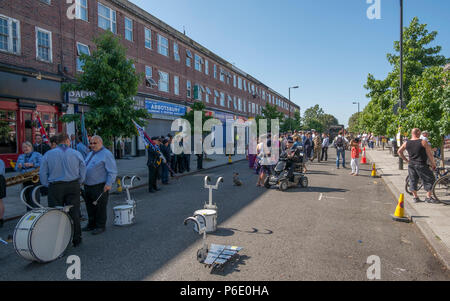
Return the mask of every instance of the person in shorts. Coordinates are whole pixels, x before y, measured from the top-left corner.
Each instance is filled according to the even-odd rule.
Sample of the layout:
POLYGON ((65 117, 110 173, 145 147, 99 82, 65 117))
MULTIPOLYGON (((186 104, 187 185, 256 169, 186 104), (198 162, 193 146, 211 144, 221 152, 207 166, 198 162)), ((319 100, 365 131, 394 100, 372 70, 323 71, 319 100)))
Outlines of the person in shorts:
POLYGON ((440 203, 432 197, 432 189, 435 179, 433 172, 427 164, 427 159, 429 160, 432 169, 435 170, 436 166, 430 145, 428 144, 426 140, 421 139, 421 133, 420 129, 416 128, 411 131, 411 138, 400 147, 397 154, 405 161, 408 162, 408 171, 410 183, 410 190, 413 194, 415 203, 422 202, 417 195, 417 187, 420 178, 423 182, 425 191, 427 192, 427 196, 424 202, 436 204, 436 203, 440 203), (405 149, 409 155, 409 160, 405 157, 404 153, 405 149))

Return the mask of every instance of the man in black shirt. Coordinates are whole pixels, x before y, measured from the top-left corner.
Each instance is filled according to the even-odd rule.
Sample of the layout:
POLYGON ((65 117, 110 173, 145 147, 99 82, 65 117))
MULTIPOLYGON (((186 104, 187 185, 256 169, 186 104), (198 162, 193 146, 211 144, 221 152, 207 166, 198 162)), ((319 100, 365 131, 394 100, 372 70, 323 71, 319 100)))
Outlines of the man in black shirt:
POLYGON ((404 161, 408 162, 408 171, 410 183, 410 189, 413 194, 415 203, 422 202, 417 195, 417 186, 419 178, 421 179, 424 184, 424 188, 427 193, 427 196, 424 202, 431 203, 440 203, 432 197, 432 189, 435 179, 434 175, 427 164, 427 158, 431 164, 431 168, 435 171, 436 166, 431 149, 427 141, 420 139, 421 132, 418 128, 414 128, 411 133, 412 138, 403 144, 398 150, 398 154, 404 161), (409 157, 409 161, 405 156, 403 151, 407 150, 409 157))
POLYGON ((36 142, 33 146, 34 151, 38 152, 42 155, 44 155, 49 149, 50 151, 50 146, 42 141, 42 137, 40 134, 36 134, 35 138, 36 142))
MULTIPOLYGON (((148 152, 148 159, 147 164, 149 173, 149 177, 148 179, 149 183, 149 187, 148 188, 150 193, 154 193, 156 191, 160 190, 157 186, 157 174, 158 168, 160 164, 160 158, 159 154, 154 147, 150 146, 149 145, 148 152)), ((152 140, 156 143, 157 138, 159 137, 152 137, 152 140)))

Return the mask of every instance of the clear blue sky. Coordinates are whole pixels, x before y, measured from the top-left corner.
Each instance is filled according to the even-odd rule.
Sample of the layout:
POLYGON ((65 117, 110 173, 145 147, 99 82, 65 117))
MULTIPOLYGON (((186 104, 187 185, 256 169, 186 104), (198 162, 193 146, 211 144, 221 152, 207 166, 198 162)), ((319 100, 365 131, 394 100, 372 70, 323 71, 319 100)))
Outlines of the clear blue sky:
MULTIPOLYGON (((399 0, 381 0, 381 20, 369 20, 365 12, 369 6, 365 0, 219 0, 130 0, 134 3, 181 32, 184 26, 188 36, 287 97, 289 86, 301 85, 299 89, 291 91, 291 99, 301 107, 302 115, 306 108, 318 104, 327 112, 336 116, 341 124, 347 125, 348 119, 358 108, 351 102, 360 101, 362 109, 369 101, 365 96, 367 91, 363 87, 369 73, 374 74, 376 78, 383 78, 391 70, 386 58, 386 53, 393 52, 393 41, 399 39, 399 0)), ((414 16, 418 16, 421 23, 426 23, 430 31, 437 30, 439 34, 434 44, 442 45, 442 55, 450 58, 450 0, 404 0, 404 26, 407 26, 414 16)))

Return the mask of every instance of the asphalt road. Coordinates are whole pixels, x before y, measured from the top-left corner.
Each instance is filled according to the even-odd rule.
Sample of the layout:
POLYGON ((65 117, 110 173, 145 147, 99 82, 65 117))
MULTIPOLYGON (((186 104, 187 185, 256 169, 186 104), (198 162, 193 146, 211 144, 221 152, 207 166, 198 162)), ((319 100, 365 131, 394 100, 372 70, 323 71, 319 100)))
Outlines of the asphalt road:
MULTIPOLYGON (((381 180, 371 178, 368 165, 364 166, 360 177, 349 176, 349 169, 336 169, 332 153, 329 162, 311 164, 309 176, 310 188, 293 188, 286 192, 254 186, 257 178, 245 161, 176 180, 156 194, 148 194, 144 188, 132 192, 138 203, 136 224, 129 227, 114 227, 110 217, 106 233, 98 236, 83 234, 83 244, 78 248, 68 248, 64 257, 49 264, 31 263, 16 255, 12 246, 0 245, 0 280, 66 280, 67 260, 68 255, 78 255, 81 260, 81 280, 339 280, 367 280, 367 258, 372 255, 380 256, 381 264, 381 280, 450 280, 449 274, 435 257, 415 225, 393 222, 390 216, 395 210, 396 202, 381 180), (240 261, 226 267, 223 272, 212 272, 196 261, 196 252, 202 245, 202 238, 183 224, 183 220, 196 210, 202 208, 208 197, 208 191, 202 187, 204 175, 210 175, 214 181, 220 175, 226 180, 212 196, 219 207, 218 232, 207 236, 207 242, 242 246, 240 261), (238 171, 245 186, 237 187, 232 185, 232 171, 238 171)), ((0 237, 5 237, 12 232, 16 222, 8 222, 0 231, 0 237)), ((109 211, 112 217, 112 207, 120 203, 124 196, 112 196, 109 211)))

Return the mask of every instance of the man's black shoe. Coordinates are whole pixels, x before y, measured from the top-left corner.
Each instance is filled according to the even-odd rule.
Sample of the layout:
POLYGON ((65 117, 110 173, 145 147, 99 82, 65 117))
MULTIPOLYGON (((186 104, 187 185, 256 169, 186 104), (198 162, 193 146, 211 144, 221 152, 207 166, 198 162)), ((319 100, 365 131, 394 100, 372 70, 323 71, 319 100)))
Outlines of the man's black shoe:
POLYGON ((155 191, 153 190, 149 190, 149 193, 155 193, 155 191))
POLYGON ((105 228, 96 228, 96 229, 92 231, 92 235, 97 235, 102 233, 105 232, 105 228))
POLYGON ((2 219, 0 219, 0 228, 2 228, 4 224, 4 220, 2 219))
POLYGON ((95 228, 96 227, 87 226, 81 229, 83 230, 81 231, 85 232, 89 232, 94 230, 95 228))
POLYGON ((420 199, 418 196, 417 198, 413 198, 414 203, 416 203, 425 202, 421 200, 420 199))
POLYGON ((73 243, 73 247, 75 247, 75 248, 79 246, 82 242, 82 239, 78 239, 80 240, 74 240, 73 243))
POLYGON ((432 198, 427 198, 426 197, 425 202, 435 204, 439 204, 440 202, 441 201, 435 200, 435 199, 431 197, 432 198))

